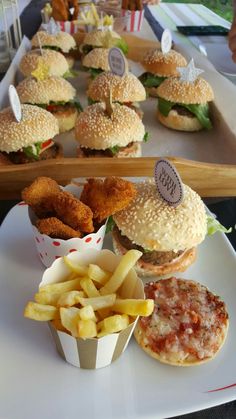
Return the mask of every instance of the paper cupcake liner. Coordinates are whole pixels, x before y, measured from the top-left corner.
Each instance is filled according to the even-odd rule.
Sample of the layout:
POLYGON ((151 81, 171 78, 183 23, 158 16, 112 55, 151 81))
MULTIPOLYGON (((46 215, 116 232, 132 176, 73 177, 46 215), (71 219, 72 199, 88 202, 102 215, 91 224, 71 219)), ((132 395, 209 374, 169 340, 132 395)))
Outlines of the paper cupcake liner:
POLYGON ((128 18, 126 26, 124 30, 128 32, 136 32, 141 30, 142 25, 144 17, 144 10, 140 10, 132 11, 122 9, 122 16, 127 16, 128 18))
MULTIPOLYGON (((87 339, 75 338, 64 332, 55 329, 51 322, 48 323, 57 349, 60 355, 69 363, 77 367, 85 369, 96 369, 108 366, 118 358, 126 349, 139 317, 137 317, 134 322, 130 324, 127 328, 118 333, 110 334, 100 338, 89 338, 87 339)), ((109 250, 98 251, 90 248, 88 251, 71 253, 68 257, 72 260, 85 265, 92 263, 98 264, 102 268, 106 270, 114 271, 121 258, 109 250)), ((143 282, 137 276, 132 268, 119 291, 122 298, 144 298, 143 282)), ((57 259, 50 268, 45 271, 39 287, 50 283, 61 282, 69 272, 68 268, 64 263, 62 259, 57 259)))
POLYGON ((66 240, 54 238, 52 238, 44 234, 41 234, 35 225, 37 218, 34 213, 30 207, 28 207, 28 212, 31 223, 35 243, 38 254, 41 261, 45 267, 49 267, 55 260, 72 252, 79 251, 85 251, 91 248, 101 250, 103 245, 104 238, 106 229, 106 224, 102 225, 96 233, 92 233, 88 234, 82 238, 74 238, 66 240))

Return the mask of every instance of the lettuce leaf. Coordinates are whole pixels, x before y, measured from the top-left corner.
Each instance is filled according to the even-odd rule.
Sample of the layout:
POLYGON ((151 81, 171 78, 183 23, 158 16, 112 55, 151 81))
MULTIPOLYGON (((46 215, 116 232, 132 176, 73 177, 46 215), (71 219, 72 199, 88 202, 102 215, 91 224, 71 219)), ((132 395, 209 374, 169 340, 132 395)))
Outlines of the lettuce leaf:
POLYGON ((188 104, 176 103, 168 101, 162 98, 158 98, 158 107, 160 112, 166 117, 167 117, 171 109, 176 105, 180 106, 187 109, 196 116, 202 126, 207 129, 211 129, 212 128, 212 124, 209 118, 209 106, 206 102, 206 104, 188 104))
POLYGON ((89 68, 88 70, 93 81, 99 74, 101 74, 103 72, 105 71, 99 68, 98 69, 96 68, 89 68))
POLYGON ((144 142, 148 142, 149 141, 150 133, 149 132, 145 132, 143 140, 144 142))
POLYGON ((115 225, 115 223, 112 216, 109 216, 107 221, 105 234, 107 234, 112 231, 115 225))
POLYGON ((152 74, 147 72, 148 73, 143 73, 139 78, 139 79, 144 86, 147 87, 157 87, 164 81, 166 77, 163 77, 152 74))
POLYGON ((87 55, 93 48, 93 46, 92 45, 84 44, 82 48, 82 50, 83 54, 87 55))
POLYGON ((38 161, 41 148, 41 142, 38 142, 26 147, 23 148, 23 152, 25 153, 27 157, 32 158, 33 158, 38 161))
POLYGON ((47 49, 56 50, 54 51, 62 52, 61 48, 57 46, 48 45, 44 45, 43 47, 42 45, 42 48, 47 49))
POLYGON ((63 74, 63 78, 67 79, 68 78, 73 78, 78 76, 78 71, 77 71, 70 69, 66 71, 67 72, 63 74))
POLYGON ((114 155, 118 153, 120 148, 119 146, 112 146, 114 147, 109 147, 109 149, 112 153, 114 155))
POLYGON ((92 105, 96 103, 97 103, 97 101, 92 99, 89 97, 88 96, 87 102, 88 100, 88 105, 92 105))
POLYGON ((125 40, 123 39, 121 39, 117 41, 115 45, 117 47, 126 55, 128 52, 128 46, 125 40))
POLYGON ((230 233, 232 230, 232 228, 227 229, 215 218, 213 216, 207 215, 207 235, 209 235, 209 236, 214 234, 217 232, 230 233))

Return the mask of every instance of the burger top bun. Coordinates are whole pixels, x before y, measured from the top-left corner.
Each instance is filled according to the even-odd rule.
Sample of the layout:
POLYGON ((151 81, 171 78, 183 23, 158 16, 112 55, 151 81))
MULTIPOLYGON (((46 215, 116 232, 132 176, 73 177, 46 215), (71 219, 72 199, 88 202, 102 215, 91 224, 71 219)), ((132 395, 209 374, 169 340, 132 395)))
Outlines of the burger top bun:
MULTIPOLYGON (((105 40, 107 35, 107 31, 95 30, 96 31, 88 32, 85 36, 83 42, 84 45, 90 45, 96 47, 103 47, 104 45, 104 40, 105 40)), ((114 31, 110 31, 110 33, 113 38, 117 38, 117 40, 121 39, 120 35, 114 31)))
POLYGON ((87 92, 88 96, 93 100, 100 101, 104 101, 109 95, 110 90, 112 90, 112 97, 113 101, 117 101, 122 103, 127 102, 137 102, 142 101, 146 99, 146 93, 145 89, 142 84, 134 74, 128 73, 121 77, 110 72, 106 72, 97 76, 90 85, 87 92))
POLYGON ((186 59, 179 53, 171 49, 168 53, 164 54, 161 50, 156 49, 148 52, 144 59, 142 63, 146 71, 159 76, 167 77, 171 76, 175 76, 179 74, 177 68, 178 67, 183 67, 187 65, 186 59))
POLYGON ((183 201, 176 207, 169 206, 160 196, 154 181, 148 181, 136 185, 137 194, 128 207, 113 216, 115 222, 123 234, 136 244, 141 246, 145 249, 160 251, 176 251, 189 249, 197 245, 203 241, 207 232, 207 218, 203 202, 198 194, 186 185, 183 185, 184 193, 183 201))
POLYGON ((85 56, 82 62, 83 66, 85 67, 92 68, 101 69, 105 71, 109 71, 110 69, 109 63, 108 60, 109 49, 105 48, 95 48, 92 50, 87 54, 85 56))
POLYGON ((42 80, 37 80, 31 77, 25 79, 17 86, 17 90, 21 103, 40 104, 49 104, 50 101, 57 102, 68 102, 74 98, 76 94, 76 91, 72 85, 68 81, 60 77, 52 76, 42 80))
POLYGON ((212 89, 210 85, 207 81, 202 78, 197 78, 193 83, 182 81, 177 77, 170 77, 162 82, 157 91, 158 96, 163 99, 176 103, 191 104, 203 104, 208 102, 214 99, 214 94, 212 89))
POLYGON ((22 121, 17 122, 10 107, 3 109, 0 113, 0 150, 6 152, 12 152, 17 151, 24 147, 31 145, 37 142, 42 142, 52 138, 59 133, 58 123, 56 118, 49 112, 39 107, 32 105, 21 105, 22 113, 22 121))
POLYGON ((39 48, 39 39, 43 48, 43 46, 54 47, 58 47, 63 53, 67 53, 72 49, 76 47, 76 43, 73 37, 68 33, 62 31, 57 33, 58 34, 49 34, 48 32, 44 31, 38 31, 33 37, 31 41, 32 47, 36 47, 39 48))
POLYGON ((59 52, 52 50, 48 49, 44 49, 42 56, 39 50, 30 50, 27 54, 23 56, 19 66, 20 71, 22 72, 24 76, 31 76, 31 73, 37 68, 39 64, 42 64, 49 67, 49 75, 56 76, 63 76, 69 69, 69 67, 65 57, 59 52))
POLYGON ((124 147, 131 142, 142 142, 145 132, 144 126, 141 120, 135 111, 126 106, 123 106, 119 104, 113 103, 113 112, 110 118, 107 114, 106 115, 104 104, 98 103, 88 107, 82 112, 78 116, 75 127, 75 136, 82 147, 98 150, 104 150, 114 146, 124 147))

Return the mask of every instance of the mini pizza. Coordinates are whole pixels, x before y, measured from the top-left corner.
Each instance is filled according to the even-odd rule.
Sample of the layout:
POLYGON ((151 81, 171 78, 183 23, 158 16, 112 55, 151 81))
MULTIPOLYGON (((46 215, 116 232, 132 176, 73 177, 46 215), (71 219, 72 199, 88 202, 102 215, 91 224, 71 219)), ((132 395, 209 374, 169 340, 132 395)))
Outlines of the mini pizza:
POLYGON ((155 307, 152 315, 140 318, 134 333, 136 340, 143 350, 156 359, 164 363, 177 366, 187 366, 198 365, 213 359, 223 345, 226 339, 229 321, 225 303, 217 296, 212 293, 204 286, 194 281, 172 277, 170 278, 148 283, 145 286, 145 290, 146 298, 155 300, 155 307))

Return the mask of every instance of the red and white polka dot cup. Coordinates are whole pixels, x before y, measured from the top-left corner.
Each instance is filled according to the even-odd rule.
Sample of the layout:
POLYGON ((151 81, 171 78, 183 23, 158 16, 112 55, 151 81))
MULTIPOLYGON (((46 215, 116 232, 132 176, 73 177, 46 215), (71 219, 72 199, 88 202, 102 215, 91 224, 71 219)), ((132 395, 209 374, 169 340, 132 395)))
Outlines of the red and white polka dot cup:
POLYGON ((29 216, 32 226, 35 243, 40 259, 44 266, 48 267, 58 258, 66 255, 72 252, 77 251, 84 251, 91 248, 98 250, 102 249, 106 228, 106 224, 102 225, 96 233, 92 233, 87 235, 82 238, 74 238, 66 240, 54 238, 52 238, 44 234, 41 234, 35 226, 37 218, 30 207, 28 209, 29 216))

